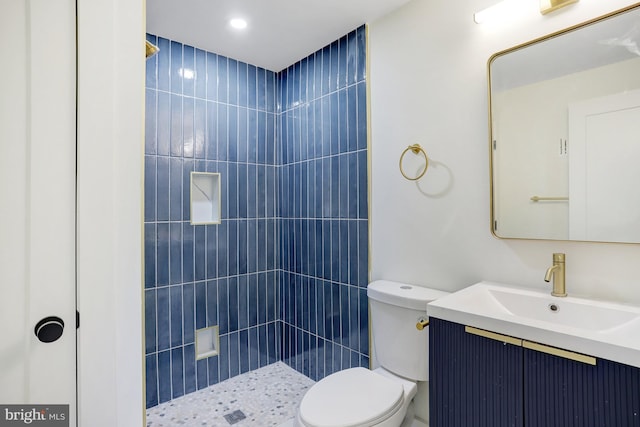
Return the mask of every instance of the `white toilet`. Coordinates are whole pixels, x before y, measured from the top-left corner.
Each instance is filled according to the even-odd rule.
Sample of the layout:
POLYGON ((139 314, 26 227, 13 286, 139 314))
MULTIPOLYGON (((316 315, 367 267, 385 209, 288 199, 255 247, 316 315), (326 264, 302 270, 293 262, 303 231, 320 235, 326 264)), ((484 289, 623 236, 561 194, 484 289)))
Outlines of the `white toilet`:
POLYGON ((426 318, 426 304, 448 293, 436 290, 387 281, 376 281, 369 284, 368 289, 373 345, 376 359, 380 367, 372 371, 361 367, 346 369, 325 377, 309 389, 303 398, 294 424, 301 427, 394 427, 410 425, 413 417, 412 400, 417 391, 417 382, 428 380, 428 329, 419 330, 415 325, 422 319, 426 318))

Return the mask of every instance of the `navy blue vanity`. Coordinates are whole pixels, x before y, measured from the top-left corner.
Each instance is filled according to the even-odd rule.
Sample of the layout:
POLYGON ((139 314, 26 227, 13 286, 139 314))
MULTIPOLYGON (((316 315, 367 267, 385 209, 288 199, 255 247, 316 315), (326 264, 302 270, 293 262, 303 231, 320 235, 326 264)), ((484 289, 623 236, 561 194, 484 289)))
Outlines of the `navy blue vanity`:
MULTIPOLYGON (((477 328, 469 328, 464 325, 431 317, 430 322, 430 427, 640 427, 640 368, 599 358, 586 357, 586 361, 575 361, 560 355, 548 354, 546 345, 542 351, 524 347, 521 339, 489 332, 486 336, 477 335, 477 328), (592 358, 596 365, 590 364, 592 358)), ((566 352, 570 357, 579 353, 566 352)))

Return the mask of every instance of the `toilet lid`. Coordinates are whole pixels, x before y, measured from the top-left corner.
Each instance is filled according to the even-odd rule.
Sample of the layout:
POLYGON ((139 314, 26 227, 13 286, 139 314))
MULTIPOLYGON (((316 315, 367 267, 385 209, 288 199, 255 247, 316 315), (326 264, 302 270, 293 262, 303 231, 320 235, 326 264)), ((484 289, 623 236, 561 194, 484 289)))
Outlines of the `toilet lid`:
POLYGON ((340 371, 324 378, 309 389, 302 400, 299 413, 301 420, 309 427, 340 427, 371 426, 381 422, 393 415, 403 404, 403 388, 401 384, 390 379, 374 373, 367 369, 359 367, 340 371))

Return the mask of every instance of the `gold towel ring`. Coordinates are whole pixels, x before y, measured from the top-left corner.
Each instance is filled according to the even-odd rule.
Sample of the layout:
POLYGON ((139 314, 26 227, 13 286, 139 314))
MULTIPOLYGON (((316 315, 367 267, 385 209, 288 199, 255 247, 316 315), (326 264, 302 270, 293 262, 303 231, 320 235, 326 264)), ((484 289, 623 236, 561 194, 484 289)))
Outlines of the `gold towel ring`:
POLYGON ((423 177, 427 170, 429 163, 428 157, 426 153, 422 147, 418 144, 414 144, 407 147, 402 153, 399 161, 399 165, 400 171, 404 178, 411 181, 415 181, 423 177), (406 175, 403 169, 402 164, 403 159, 405 155, 408 151, 412 151, 416 155, 420 153, 424 156, 425 160, 425 166, 421 173, 417 177, 413 178, 406 175))

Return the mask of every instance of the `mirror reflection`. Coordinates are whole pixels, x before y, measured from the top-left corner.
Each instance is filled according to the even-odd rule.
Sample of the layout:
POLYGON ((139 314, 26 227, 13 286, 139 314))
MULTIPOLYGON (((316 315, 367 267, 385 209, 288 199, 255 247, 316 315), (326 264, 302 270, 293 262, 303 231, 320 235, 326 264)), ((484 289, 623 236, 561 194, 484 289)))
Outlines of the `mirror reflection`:
POLYGON ((640 12, 639 5, 494 55, 489 61, 491 134, 492 206, 492 228, 496 237, 513 238, 617 242, 640 242, 640 12))

